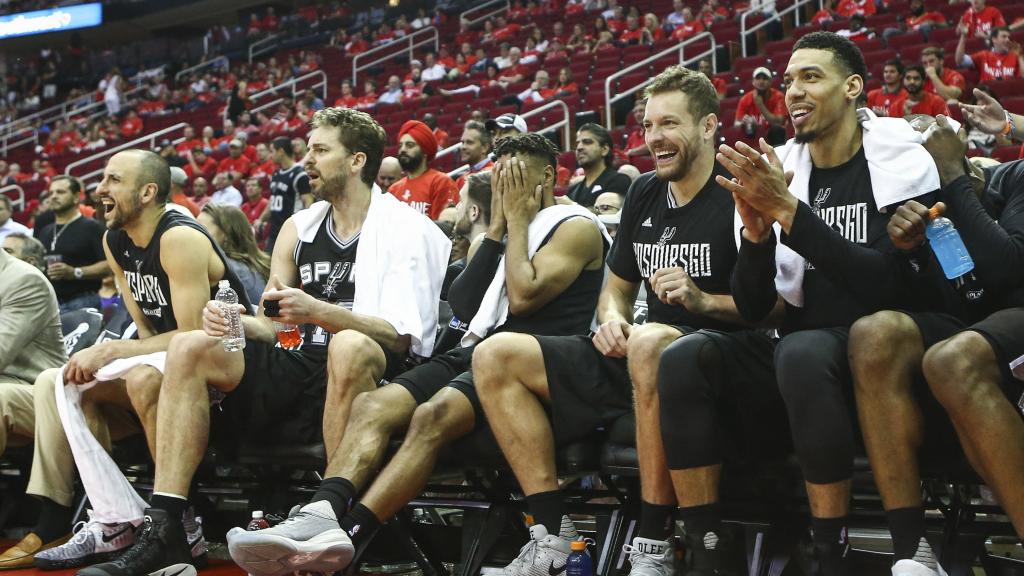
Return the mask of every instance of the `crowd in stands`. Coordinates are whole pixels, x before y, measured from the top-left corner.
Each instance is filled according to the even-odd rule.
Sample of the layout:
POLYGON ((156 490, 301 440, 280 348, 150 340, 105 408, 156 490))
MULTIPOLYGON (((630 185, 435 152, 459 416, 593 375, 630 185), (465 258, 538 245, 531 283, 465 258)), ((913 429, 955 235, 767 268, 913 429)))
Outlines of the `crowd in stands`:
MULTIPOLYGON (((755 459, 794 455, 810 502, 810 553, 824 576, 847 576, 852 466, 859 434, 871 459, 893 541, 895 574, 940 575, 944 559, 925 533, 920 471, 906 464, 944 432, 994 492, 1018 536, 1024 536, 1022 378, 1009 365, 1023 357, 1019 205, 1024 163, 987 157, 1022 140, 1024 119, 1002 88, 1024 77, 1018 27, 983 0, 972 0, 955 20, 926 0, 912 0, 886 29, 871 24, 891 6, 876 0, 826 2, 808 30, 782 61, 757 61, 738 76, 715 69, 711 58, 658 71, 617 128, 581 122, 562 155, 547 122, 524 113, 557 98, 579 105, 592 78, 574 77, 574 60, 686 40, 764 4, 673 1, 670 13, 654 14, 617 0, 513 0, 509 11, 474 26, 461 19, 451 42, 356 81, 331 75, 326 86, 282 89, 276 107, 253 102, 269 89, 414 32, 459 17, 425 8, 383 22, 335 3, 249 13, 231 34, 263 39, 298 21, 327 33, 331 54, 306 46, 185 76, 148 75, 133 94, 120 69, 110 69, 85 97, 104 103, 104 114, 48 123, 28 166, 0 159, 0 185, 35 185, 43 192, 19 207, 0 197, 0 287, 0 319, 14 272, 36 300, 0 394, 0 455, 14 439, 36 444, 29 493, 42 498, 40 519, 23 541, 0 556, 0 568, 95 565, 99 576, 182 568, 189 575, 205 562, 205 538, 189 502, 190 485, 210 442, 248 440, 280 425, 281 437, 325 444, 328 465, 315 496, 278 527, 226 535, 232 559, 251 574, 340 570, 378 529, 424 489, 442 447, 487 424, 520 485, 534 523, 522 555, 504 573, 519 576, 558 567, 579 537, 558 485, 554 448, 587 439, 633 413, 643 496, 635 539, 627 547, 635 576, 675 574, 675 518, 683 521, 688 574, 727 573, 744 553, 728 534, 717 485, 734 448, 755 459), (145 436, 157 469, 152 499, 143 502, 114 463, 81 463, 78 442, 109 446, 109 425, 122 417, 145 436), (139 326, 136 340, 102 342, 68 358, 59 343, 59 315, 84 308, 129 316, 139 326), (69 160, 144 136, 166 116, 205 111, 215 119, 104 159, 103 180, 88 183, 59 171, 69 160), (943 261, 927 249, 925 226, 944 212, 957 227, 977 267, 946 281, 943 261), (931 44, 910 58, 867 62, 858 46, 894 43, 905 33, 933 36, 952 29, 955 51, 931 44), (239 294, 245 349, 229 351, 230 310, 208 302, 224 282, 239 294), (75 464, 94 508, 79 537, 69 541, 75 464), (85 384, 114 364, 113 397, 64 394, 62 384, 85 384), (434 103, 472 95, 456 119, 434 103), (89 408, 72 424, 53 403, 89 408), (439 331, 438 300, 448 302, 455 318, 439 331), (535 26, 530 23, 575 14, 580 22, 535 26), (402 447, 386 461, 387 438, 401 433, 402 447), (647 305, 647 323, 633 322, 637 299, 647 305), (288 349, 287 331, 298 331, 301 349, 288 349)), ((10 115, 46 86, 42 78, 5 99, 10 115)), ((0 330, 0 361, 10 347, 0 330)))

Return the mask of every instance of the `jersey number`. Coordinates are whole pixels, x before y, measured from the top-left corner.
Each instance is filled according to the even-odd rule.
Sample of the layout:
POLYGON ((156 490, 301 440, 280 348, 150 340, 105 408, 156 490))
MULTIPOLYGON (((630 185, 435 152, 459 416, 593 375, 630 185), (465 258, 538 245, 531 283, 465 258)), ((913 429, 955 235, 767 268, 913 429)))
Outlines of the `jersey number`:
POLYGON ((328 332, 322 327, 317 325, 314 329, 313 333, 311 337, 311 342, 315 344, 323 345, 327 343, 328 339, 328 332))
POLYGON ((283 207, 284 197, 282 196, 275 195, 271 197, 271 211, 278 212, 282 211, 283 207))

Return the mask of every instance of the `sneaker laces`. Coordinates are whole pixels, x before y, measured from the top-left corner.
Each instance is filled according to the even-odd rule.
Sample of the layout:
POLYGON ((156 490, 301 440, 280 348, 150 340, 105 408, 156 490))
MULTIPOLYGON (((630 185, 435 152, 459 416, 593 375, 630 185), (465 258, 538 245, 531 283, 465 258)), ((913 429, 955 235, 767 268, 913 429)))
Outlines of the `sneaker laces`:
POLYGON ((703 539, 703 543, 705 550, 715 550, 719 542, 719 536, 714 532, 709 532, 704 535, 703 539))
POLYGON ((660 565, 659 560, 661 556, 656 556, 650 553, 644 552, 641 549, 630 544, 624 544, 622 550, 629 555, 629 563, 634 569, 640 566, 645 565, 650 568, 656 568, 660 565))
POLYGON ((124 566, 134 562, 137 557, 141 556, 150 545, 150 540, 153 533, 153 519, 148 515, 146 515, 134 545, 129 548, 119 557, 114 562, 124 566))
POLYGON ((538 551, 538 541, 531 538, 521 549, 519 554, 505 569, 506 574, 512 573, 513 574, 518 573, 520 566, 531 564, 535 561, 538 551))
POLYGON ((99 522, 90 519, 89 521, 80 521, 75 524, 72 530, 74 535, 68 543, 83 543, 88 540, 88 538, 92 533, 87 529, 90 525, 99 522))

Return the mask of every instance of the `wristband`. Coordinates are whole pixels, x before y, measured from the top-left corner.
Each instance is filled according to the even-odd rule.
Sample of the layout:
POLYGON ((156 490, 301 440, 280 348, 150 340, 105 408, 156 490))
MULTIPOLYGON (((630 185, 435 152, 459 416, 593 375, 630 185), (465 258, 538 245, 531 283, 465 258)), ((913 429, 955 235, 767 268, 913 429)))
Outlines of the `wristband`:
POLYGON ((1012 118, 1012 114, 1008 111, 1004 110, 1006 117, 1006 122, 1002 135, 1012 138, 1016 128, 1015 124, 1012 118))

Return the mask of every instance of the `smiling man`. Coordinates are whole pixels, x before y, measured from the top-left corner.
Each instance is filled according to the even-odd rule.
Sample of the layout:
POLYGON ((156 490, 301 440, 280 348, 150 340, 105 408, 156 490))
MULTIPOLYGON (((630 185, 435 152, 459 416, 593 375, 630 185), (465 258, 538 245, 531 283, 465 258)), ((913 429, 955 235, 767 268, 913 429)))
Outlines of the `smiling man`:
POLYGON ((738 309, 749 322, 761 322, 783 298, 786 308, 774 357, 774 371, 788 415, 794 448, 803 473, 809 500, 815 554, 823 576, 848 575, 846 527, 856 442, 847 346, 850 326, 859 318, 885 308, 922 308, 922 291, 904 254, 896 253, 886 231, 890 216, 882 211, 915 197, 930 205, 925 198, 939 187, 938 171, 917 135, 903 119, 879 118, 856 108, 864 90, 866 67, 861 52, 851 41, 829 32, 814 32, 799 39, 784 74, 787 81, 786 104, 797 136, 777 152, 762 140, 759 151, 739 142, 735 149, 722 144, 718 158, 735 179, 719 178, 719 182, 733 192, 743 226, 741 248, 731 284, 738 309))

